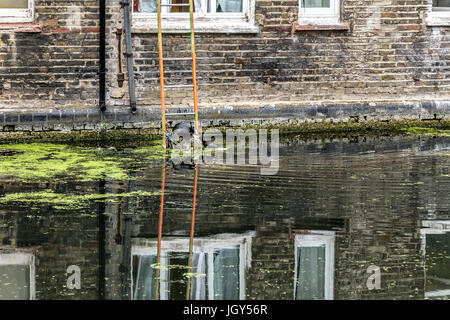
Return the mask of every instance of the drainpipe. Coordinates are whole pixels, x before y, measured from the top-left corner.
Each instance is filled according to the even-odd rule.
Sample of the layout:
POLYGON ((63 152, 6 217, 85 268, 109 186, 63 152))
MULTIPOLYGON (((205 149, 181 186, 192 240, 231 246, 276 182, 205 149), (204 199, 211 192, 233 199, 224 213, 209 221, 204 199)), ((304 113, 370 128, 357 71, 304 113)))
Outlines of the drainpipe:
POLYGON ((125 55, 127 59, 127 66, 129 89, 129 94, 131 113, 134 114, 136 113, 136 103, 135 88, 134 77, 133 62, 133 58, 131 40, 131 32, 130 27, 131 29, 130 18, 130 0, 123 0, 122 5, 124 9, 124 28, 125 34, 126 50, 125 55))
POLYGON ((106 38, 106 0, 100 0, 100 9, 99 7, 100 14, 100 18, 99 25, 100 31, 99 38, 100 36, 99 51, 99 57, 100 61, 99 72, 99 107, 101 111, 106 111, 106 38))

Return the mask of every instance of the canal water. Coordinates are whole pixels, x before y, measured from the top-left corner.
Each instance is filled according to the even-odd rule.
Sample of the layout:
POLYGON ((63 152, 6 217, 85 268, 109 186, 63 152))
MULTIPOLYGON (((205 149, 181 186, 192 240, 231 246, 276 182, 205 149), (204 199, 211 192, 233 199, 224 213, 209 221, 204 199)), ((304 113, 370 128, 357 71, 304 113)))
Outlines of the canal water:
POLYGON ((299 136, 281 136, 276 174, 261 174, 262 165, 258 163, 200 163, 196 166, 179 166, 164 157, 160 141, 68 144, 46 143, 0 144, 0 299, 247 299, 449 299, 450 292, 450 138, 446 136, 424 136, 365 137, 308 140, 299 136))

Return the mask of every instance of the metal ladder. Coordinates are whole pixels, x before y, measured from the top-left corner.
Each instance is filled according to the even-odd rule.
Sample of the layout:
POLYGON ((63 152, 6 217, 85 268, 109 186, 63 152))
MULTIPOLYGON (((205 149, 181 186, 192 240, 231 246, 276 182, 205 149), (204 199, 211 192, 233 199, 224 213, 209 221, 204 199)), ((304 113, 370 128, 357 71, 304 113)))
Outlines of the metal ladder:
POLYGON ((166 121, 166 117, 184 115, 195 115, 195 134, 198 134, 198 109, 197 92, 196 69, 196 59, 194 33, 193 0, 189 0, 189 4, 161 4, 161 0, 157 0, 157 9, 158 31, 158 44, 159 60, 160 82, 161 107, 162 115, 163 141, 164 148, 167 148, 166 133, 167 135, 166 121), (162 39, 161 7, 189 7, 190 23, 190 31, 189 31, 191 43, 191 57, 187 58, 164 58, 163 54, 162 39), (165 88, 172 89, 184 88, 187 87, 193 87, 194 112, 174 113, 166 113, 165 98, 165 88), (181 60, 192 60, 192 85, 188 85, 184 84, 180 85, 165 85, 164 76, 164 61, 170 61, 170 60, 174 61, 181 60))

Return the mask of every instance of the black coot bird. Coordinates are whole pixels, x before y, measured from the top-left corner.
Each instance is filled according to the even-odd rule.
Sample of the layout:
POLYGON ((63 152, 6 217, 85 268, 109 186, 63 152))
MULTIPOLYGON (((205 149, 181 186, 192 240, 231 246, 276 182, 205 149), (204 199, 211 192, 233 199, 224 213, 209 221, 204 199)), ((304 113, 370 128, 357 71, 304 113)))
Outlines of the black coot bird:
MULTIPOLYGON (((194 128, 184 122, 180 122, 174 126, 173 131, 172 129, 172 134, 168 133, 166 134, 167 140, 168 148, 173 149, 174 145, 181 143, 186 140, 190 141, 193 136, 195 138, 194 134, 195 132, 194 128)), ((214 141, 206 141, 202 139, 202 143, 203 147, 210 148, 218 148, 214 141)))

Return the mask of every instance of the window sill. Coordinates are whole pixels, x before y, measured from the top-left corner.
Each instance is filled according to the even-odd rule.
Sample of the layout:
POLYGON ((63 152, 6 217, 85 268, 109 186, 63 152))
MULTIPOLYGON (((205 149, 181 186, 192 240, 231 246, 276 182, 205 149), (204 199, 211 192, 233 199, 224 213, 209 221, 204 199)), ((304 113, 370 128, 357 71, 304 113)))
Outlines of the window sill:
POLYGON ((350 29, 349 23, 346 22, 334 24, 327 25, 329 24, 300 24, 297 22, 295 23, 294 24, 294 31, 319 31, 326 30, 345 31, 349 31, 350 29))
MULTIPOLYGON (((250 23, 246 22, 214 22, 202 23, 196 22, 194 32, 197 33, 252 33, 254 34, 259 33, 259 28, 250 23)), ((190 31, 190 26, 188 21, 187 23, 183 22, 170 22, 162 23, 163 26, 162 31, 164 33, 185 33, 190 31)), ((143 33, 158 33, 158 28, 155 26, 149 26, 147 23, 145 24, 134 23, 132 27, 132 33, 136 34, 143 33)))
POLYGON ((435 13, 431 12, 426 20, 426 25, 431 27, 436 26, 446 27, 450 27, 450 15, 449 11, 444 14, 439 12, 440 13, 435 13))
POLYGON ((42 32, 42 28, 39 24, 29 23, 0 23, 0 32, 3 33, 38 33, 42 32))

